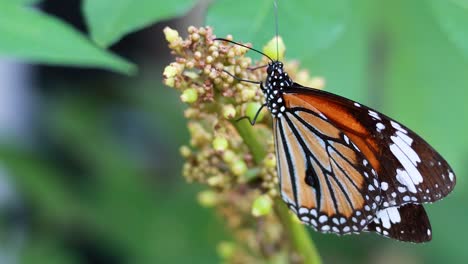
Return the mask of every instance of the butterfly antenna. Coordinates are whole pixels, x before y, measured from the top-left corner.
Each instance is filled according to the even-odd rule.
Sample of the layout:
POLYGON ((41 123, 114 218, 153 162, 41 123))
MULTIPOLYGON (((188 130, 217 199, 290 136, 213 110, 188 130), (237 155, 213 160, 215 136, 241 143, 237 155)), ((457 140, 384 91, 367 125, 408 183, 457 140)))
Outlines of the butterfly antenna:
POLYGON ((256 52, 266 57, 271 61, 274 62, 274 60, 270 57, 264 53, 256 49, 240 43, 238 43, 234 41, 223 38, 214 38, 213 40, 215 41, 220 40, 218 41, 223 41, 231 43, 236 45, 241 46, 248 49, 256 52))
POLYGON ((279 32, 278 13, 278 0, 276 0, 274 1, 275 13, 275 19, 276 41, 277 55, 276 59, 278 62, 279 58, 279 46, 278 42, 279 32))

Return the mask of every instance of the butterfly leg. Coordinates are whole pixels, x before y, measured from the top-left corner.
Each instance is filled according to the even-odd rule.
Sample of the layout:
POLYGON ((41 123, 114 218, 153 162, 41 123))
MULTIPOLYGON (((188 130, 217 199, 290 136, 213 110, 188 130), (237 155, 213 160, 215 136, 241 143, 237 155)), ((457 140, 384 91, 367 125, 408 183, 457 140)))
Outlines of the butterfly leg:
POLYGON ((258 81, 254 81, 240 78, 225 70, 222 71, 224 72, 235 79, 236 80, 240 82, 245 82, 257 84, 261 84, 263 82, 258 81))
POLYGON ((266 65, 263 65, 255 67, 251 67, 247 68, 248 70, 253 71, 263 68, 267 67, 268 65, 269 64, 264 64, 266 65))
POLYGON ((263 104, 256 113, 253 120, 251 120, 249 116, 245 116, 241 117, 235 121, 239 122, 240 120, 247 119, 252 126, 254 126, 259 115, 261 111, 266 105, 267 104, 263 104))

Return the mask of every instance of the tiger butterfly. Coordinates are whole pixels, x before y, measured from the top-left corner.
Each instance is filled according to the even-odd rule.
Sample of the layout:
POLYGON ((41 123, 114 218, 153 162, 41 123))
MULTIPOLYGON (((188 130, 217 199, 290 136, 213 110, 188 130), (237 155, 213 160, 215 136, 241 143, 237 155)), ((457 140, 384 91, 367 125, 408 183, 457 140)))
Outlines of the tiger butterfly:
MULTIPOLYGON (((216 39, 245 47, 266 56, 270 61, 266 66, 267 78, 262 82, 257 82, 235 78, 241 81, 258 83, 265 97, 265 104, 273 118, 273 128, 276 151, 278 176, 282 199, 301 221, 313 227, 316 231, 341 235, 365 232, 376 232, 384 236, 402 241, 420 243, 432 240, 432 231, 428 217, 422 204, 435 202, 448 195, 454 188, 456 181, 454 173, 446 161, 425 140, 403 125, 375 110, 343 97, 322 90, 306 87, 294 82, 285 70, 283 63, 255 49, 233 41, 221 38, 216 39)), ((260 108, 252 123, 252 126, 261 110, 260 108)))

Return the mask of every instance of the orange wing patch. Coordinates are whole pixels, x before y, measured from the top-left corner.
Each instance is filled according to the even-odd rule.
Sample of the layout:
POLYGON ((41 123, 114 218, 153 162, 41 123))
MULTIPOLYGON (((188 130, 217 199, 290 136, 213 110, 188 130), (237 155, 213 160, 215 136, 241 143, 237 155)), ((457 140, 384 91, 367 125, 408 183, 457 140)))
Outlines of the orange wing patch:
POLYGON ((321 113, 331 120, 334 125, 340 130, 343 131, 360 150, 368 160, 376 171, 380 169, 380 165, 376 156, 378 149, 377 143, 372 139, 364 126, 344 107, 340 104, 328 99, 307 94, 288 94, 284 93, 283 97, 288 108, 303 107, 307 106, 307 108, 317 113, 321 113))

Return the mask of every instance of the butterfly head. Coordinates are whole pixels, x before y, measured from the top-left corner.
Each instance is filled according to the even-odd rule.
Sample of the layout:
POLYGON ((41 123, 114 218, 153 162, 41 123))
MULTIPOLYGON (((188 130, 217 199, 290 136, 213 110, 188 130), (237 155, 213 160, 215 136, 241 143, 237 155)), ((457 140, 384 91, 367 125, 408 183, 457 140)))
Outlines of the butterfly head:
POLYGON ((267 77, 265 82, 263 91, 266 101, 267 106, 274 118, 275 117, 281 117, 282 113, 286 111, 283 96, 283 92, 289 88, 293 83, 293 82, 283 68, 283 63, 278 61, 273 61, 268 64, 267 69, 267 77))

